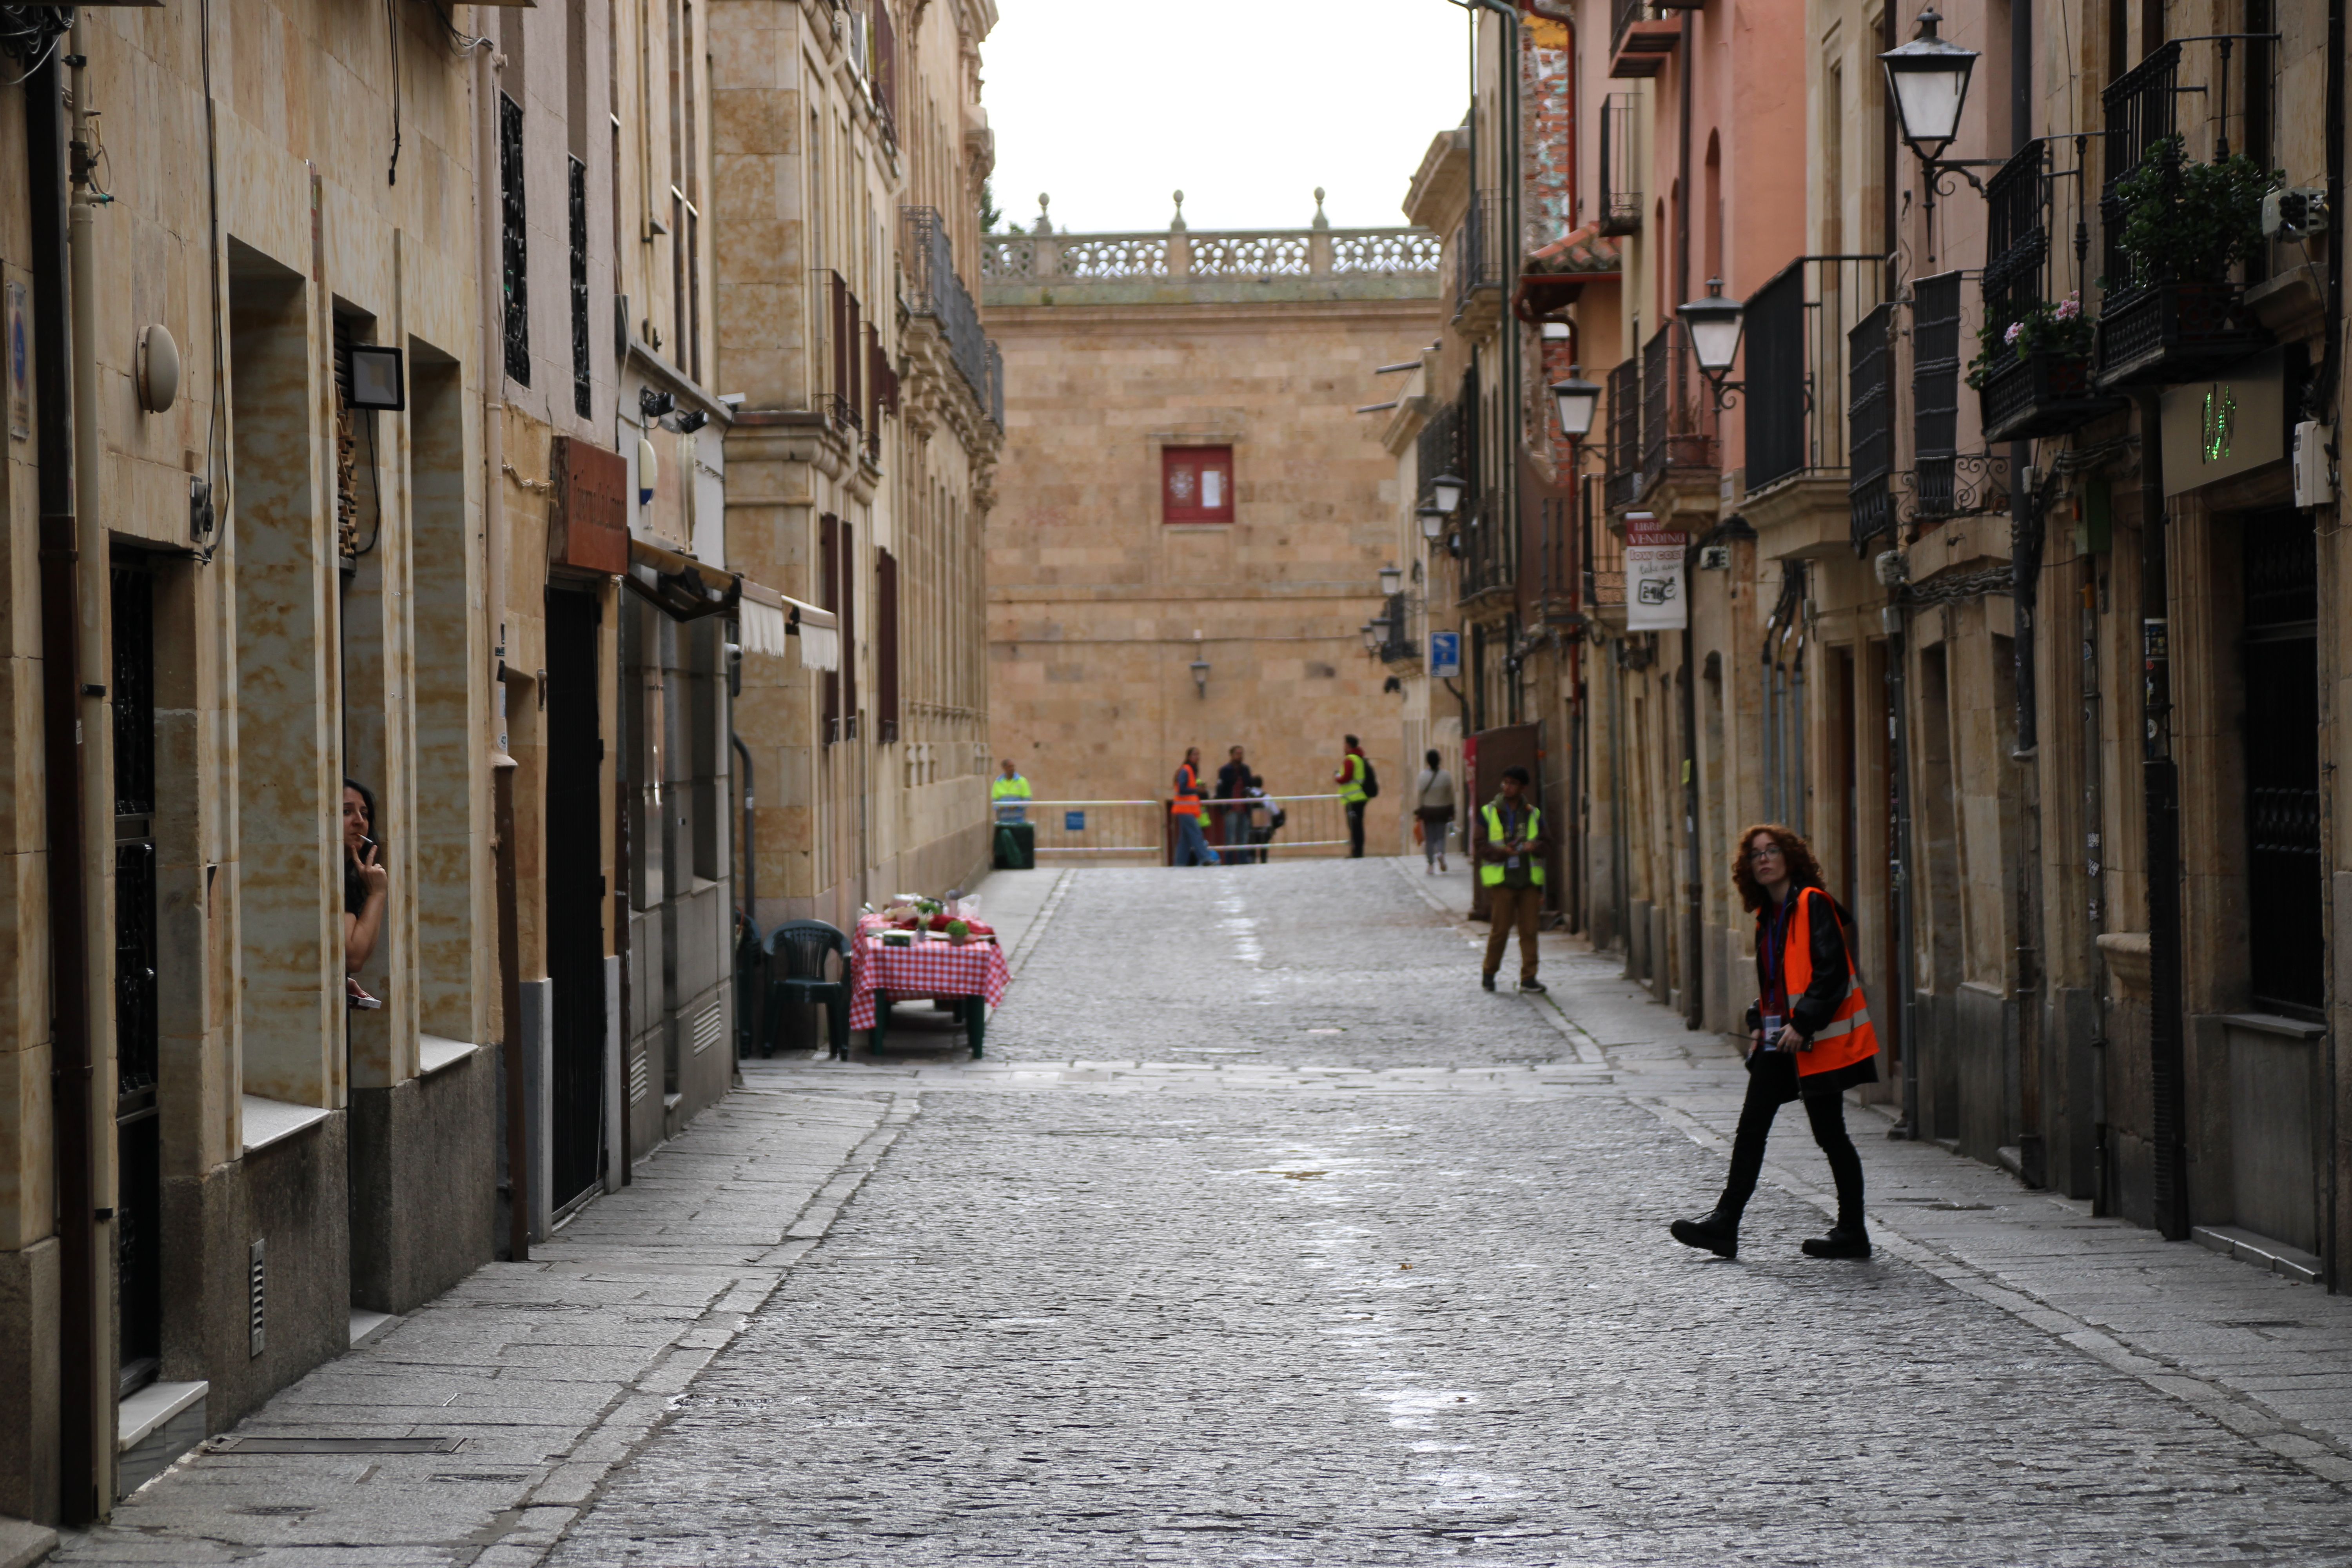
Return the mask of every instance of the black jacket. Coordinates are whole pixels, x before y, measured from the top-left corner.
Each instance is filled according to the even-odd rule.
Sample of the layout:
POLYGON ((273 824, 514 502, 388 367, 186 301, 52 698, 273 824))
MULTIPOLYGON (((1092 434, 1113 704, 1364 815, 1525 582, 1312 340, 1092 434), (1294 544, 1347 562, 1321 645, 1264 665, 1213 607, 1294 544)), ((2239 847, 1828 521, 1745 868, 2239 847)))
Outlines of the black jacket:
POLYGON ((1246 798, 1250 772, 1246 764, 1229 762, 1221 767, 1217 779, 1215 798, 1223 799, 1246 798))
MULTIPOLYGON (((1791 998, 1789 1025, 1809 1040, 1832 1020, 1849 990, 1849 963, 1843 928, 1848 918, 1842 907, 1816 886, 1819 895, 1810 911, 1811 980, 1802 995, 1791 998)), ((1749 1007, 1747 1026, 1752 1031, 1761 1026, 1761 997, 1774 990, 1777 976, 1767 972, 1766 965, 1770 953, 1766 940, 1769 923, 1779 919, 1780 906, 1769 903, 1757 916, 1757 965, 1760 1005, 1749 1007)), ((1804 887, 1791 887, 1789 897, 1798 897, 1804 887)))

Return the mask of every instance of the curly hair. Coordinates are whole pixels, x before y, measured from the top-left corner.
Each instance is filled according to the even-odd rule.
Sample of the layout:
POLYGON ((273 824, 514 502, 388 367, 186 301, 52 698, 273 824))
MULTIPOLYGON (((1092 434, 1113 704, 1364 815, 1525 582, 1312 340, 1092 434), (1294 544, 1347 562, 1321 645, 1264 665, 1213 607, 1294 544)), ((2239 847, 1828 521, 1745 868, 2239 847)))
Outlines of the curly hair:
POLYGON ((1748 860, 1748 849, 1757 834, 1768 835, 1780 847, 1794 886, 1823 886, 1818 861, 1802 836, 1784 825, 1761 823, 1746 827, 1738 837, 1731 868, 1733 880, 1741 897, 1745 910, 1752 912, 1765 908, 1771 898, 1755 876, 1748 860))

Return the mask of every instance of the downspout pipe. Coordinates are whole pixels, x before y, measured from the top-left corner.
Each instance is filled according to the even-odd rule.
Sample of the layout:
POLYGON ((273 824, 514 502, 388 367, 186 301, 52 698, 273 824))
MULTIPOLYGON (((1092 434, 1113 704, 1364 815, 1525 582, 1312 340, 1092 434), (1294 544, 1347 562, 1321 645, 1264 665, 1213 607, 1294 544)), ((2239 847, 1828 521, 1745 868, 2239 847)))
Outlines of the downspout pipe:
POLYGON ((1892 830, 1890 880, 1896 922, 1896 984, 1900 1019, 1901 1118, 1887 1134, 1891 1140, 1916 1140, 1921 1137, 1919 1080, 1921 1045, 1918 1035, 1916 979, 1914 873, 1907 698, 1907 611, 1899 584, 1895 585, 1894 601, 1880 611, 1886 637, 1888 700, 1893 721, 1890 764, 1894 813, 1892 830))
POLYGON ((31 321, 38 414, 36 421, 41 615, 43 749, 55 1134, 60 1268, 58 1352, 60 1372, 58 1516, 65 1523, 86 1523, 101 1516, 100 1422, 105 1405, 99 1352, 100 1248, 96 1215, 94 1043, 87 942, 81 675, 77 588, 78 535, 74 398, 59 395, 70 386, 68 216, 62 82, 54 49, 28 79, 24 89, 35 310, 31 321))
POLYGON ((479 51, 477 71, 477 196, 478 236, 478 284, 480 293, 482 337, 478 374, 482 397, 483 523, 491 710, 488 762, 492 772, 496 926, 505 1089, 509 1211, 509 1260, 529 1258, 530 1201, 524 1043, 520 1020, 520 922, 514 786, 518 766, 509 750, 507 643, 508 544, 504 505, 502 219, 499 86, 504 58, 486 39, 479 51))
POLYGON ((1497 68, 1497 102, 1502 126, 1497 146, 1499 187, 1503 200, 1499 238, 1503 247, 1501 308, 1497 328, 1502 353, 1501 382, 1507 395, 1503 405, 1508 410, 1507 446, 1498 454, 1500 515, 1513 540, 1520 530, 1518 474, 1526 402, 1522 382, 1520 333, 1524 329, 1510 303, 1516 297, 1521 260, 1521 170, 1518 81, 1520 12, 1502 0, 1475 0, 1475 5, 1495 13, 1500 20, 1497 68))
MULTIPOLYGON (((2332 130, 2326 140, 2326 174, 2331 212, 2343 213, 2347 102, 2347 0, 2329 0, 2325 124, 2332 130)), ((2340 1291, 2346 1288, 2345 1262, 2340 1250, 2340 1137, 2336 1109, 2342 1104, 2339 1073, 2338 1031, 2331 1029, 2326 1037, 2326 1072, 2332 1091, 2328 1097, 2323 1245, 2329 1289, 2340 1291)), ((2329 245, 2323 404, 2315 413, 2340 433, 2343 422, 2334 416, 2339 395, 2343 330, 2343 245, 2337 238, 2329 245)), ((2334 952, 2333 907, 2329 905, 2328 951, 2334 952)), ((2339 526, 2344 506, 2339 500, 2337 510, 2339 526)))

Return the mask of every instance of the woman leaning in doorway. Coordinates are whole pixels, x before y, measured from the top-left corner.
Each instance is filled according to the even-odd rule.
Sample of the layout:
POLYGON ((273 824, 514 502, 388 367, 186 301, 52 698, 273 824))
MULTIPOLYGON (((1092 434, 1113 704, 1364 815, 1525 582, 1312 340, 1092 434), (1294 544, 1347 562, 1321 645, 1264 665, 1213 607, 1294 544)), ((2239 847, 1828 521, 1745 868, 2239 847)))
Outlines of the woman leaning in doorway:
POLYGON ((364 990, 357 977, 380 942, 388 894, 388 873, 379 861, 381 847, 376 837, 376 810, 373 795, 362 785, 348 778, 344 782, 341 808, 343 858, 344 914, 343 926, 347 1005, 362 1009, 381 1008, 382 1003, 364 990))
POLYGON ((1433 875, 1445 871, 1445 847, 1450 826, 1455 815, 1454 781, 1444 766, 1440 752, 1433 748, 1425 752, 1425 765, 1417 781, 1416 816, 1428 873, 1433 875))
POLYGON ((1676 1241, 1727 1258, 1736 1256, 1740 1216, 1757 1184, 1771 1125, 1780 1105, 1802 1100, 1812 1131, 1831 1166, 1838 1198, 1838 1220, 1827 1237, 1802 1242, 1806 1256, 1829 1258, 1866 1258, 1872 1250, 1864 1222, 1862 1163, 1844 1125, 1843 1095, 1849 1087, 1877 1081, 1875 1037, 1845 940, 1846 913, 1822 886, 1816 860, 1802 837, 1780 825, 1759 825, 1744 832, 1731 874, 1746 908, 1757 916, 1756 946, 1759 994, 1748 1014, 1749 1079, 1723 1194, 1711 1214, 1670 1226, 1676 1241))

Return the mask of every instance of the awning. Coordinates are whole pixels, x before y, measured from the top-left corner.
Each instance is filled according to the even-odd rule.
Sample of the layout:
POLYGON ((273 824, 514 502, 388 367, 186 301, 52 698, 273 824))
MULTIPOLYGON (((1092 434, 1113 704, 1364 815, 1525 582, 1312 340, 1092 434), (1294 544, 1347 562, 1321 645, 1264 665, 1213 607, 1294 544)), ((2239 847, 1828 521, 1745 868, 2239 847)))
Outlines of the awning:
POLYGON ((829 672, 839 668, 837 622, 834 612, 791 598, 746 578, 740 578, 739 622, 740 645, 745 651, 783 655, 787 637, 798 637, 803 667, 829 672))
POLYGON ((839 668, 838 622, 834 612, 788 597, 746 578, 640 540, 630 540, 630 569, 624 579, 626 585, 681 622, 716 615, 732 616, 738 622, 740 646, 746 651, 782 656, 788 637, 799 637, 803 667, 829 671, 839 668))

